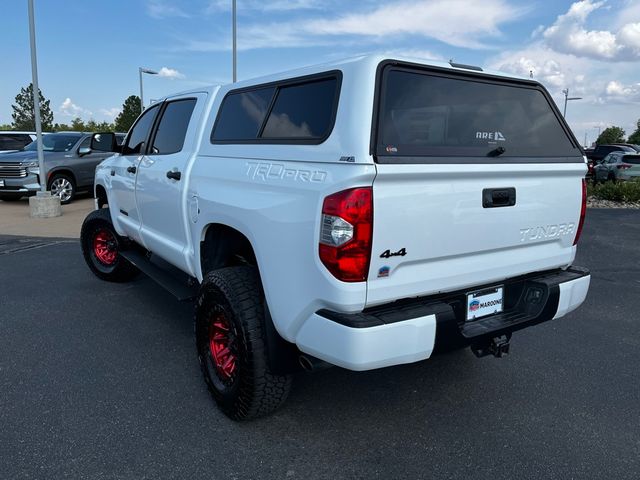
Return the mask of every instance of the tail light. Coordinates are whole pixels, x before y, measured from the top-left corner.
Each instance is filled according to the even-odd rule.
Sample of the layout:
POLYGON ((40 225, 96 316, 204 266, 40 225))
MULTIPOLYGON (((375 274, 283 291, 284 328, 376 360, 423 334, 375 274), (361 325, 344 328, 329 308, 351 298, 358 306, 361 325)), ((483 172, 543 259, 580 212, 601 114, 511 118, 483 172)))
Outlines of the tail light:
POLYGON ((366 280, 369 268, 371 254, 373 219, 373 196, 371 187, 363 187, 345 190, 326 197, 323 204, 319 248, 319 255, 322 262, 326 267, 337 279, 347 282, 360 282, 366 280))
POLYGON ((585 219, 586 211, 587 195, 587 191, 586 180, 582 178, 582 201, 580 217, 576 232, 576 235, 574 240, 573 245, 577 244, 580 238, 582 231, 585 219))
POLYGON ((617 167, 619 169, 628 169, 632 167, 632 165, 624 163, 620 164, 618 164, 617 167))

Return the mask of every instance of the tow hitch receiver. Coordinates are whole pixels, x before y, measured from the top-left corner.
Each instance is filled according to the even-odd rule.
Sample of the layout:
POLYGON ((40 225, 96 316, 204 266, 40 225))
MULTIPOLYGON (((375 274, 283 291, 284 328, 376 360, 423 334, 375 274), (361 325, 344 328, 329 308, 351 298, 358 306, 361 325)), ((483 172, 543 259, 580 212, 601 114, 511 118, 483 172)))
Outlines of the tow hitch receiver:
POLYGON ((473 352, 478 358, 490 355, 499 358, 509 354, 510 342, 511 334, 506 334, 493 338, 487 342, 472 344, 471 348, 473 352))

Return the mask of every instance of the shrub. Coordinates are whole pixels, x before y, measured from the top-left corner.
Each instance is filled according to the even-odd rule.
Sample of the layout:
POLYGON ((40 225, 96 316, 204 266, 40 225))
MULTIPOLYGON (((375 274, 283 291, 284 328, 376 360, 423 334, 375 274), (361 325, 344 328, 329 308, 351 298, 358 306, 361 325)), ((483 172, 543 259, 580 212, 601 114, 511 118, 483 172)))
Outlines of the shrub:
POLYGON ((588 195, 603 200, 607 200, 617 202, 640 202, 640 179, 635 179, 630 181, 616 182, 608 181, 602 184, 588 186, 588 195))

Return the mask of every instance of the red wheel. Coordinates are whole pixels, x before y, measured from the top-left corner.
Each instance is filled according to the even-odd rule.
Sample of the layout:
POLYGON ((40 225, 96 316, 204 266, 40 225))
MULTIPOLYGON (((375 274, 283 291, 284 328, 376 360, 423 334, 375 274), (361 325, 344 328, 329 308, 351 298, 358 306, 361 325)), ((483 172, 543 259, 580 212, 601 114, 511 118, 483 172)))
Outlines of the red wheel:
POLYGON ((226 384, 232 384, 235 378, 235 374, 237 369, 237 350, 236 339, 232 329, 231 325, 222 311, 214 315, 209 325, 209 352, 216 372, 220 379, 226 384))
POLYGON ((235 420, 244 420, 266 415, 274 411, 285 401, 291 387, 291 376, 272 373, 269 366, 264 328, 264 297, 256 269, 248 266, 238 266, 219 269, 208 273, 203 280, 196 305, 195 326, 197 351, 204 378, 216 402, 225 414, 235 420))
POLYGON ((111 231, 105 228, 102 228, 95 231, 93 241, 93 248, 96 258, 102 263, 107 266, 111 266, 116 262, 118 253, 117 241, 111 231))
POLYGON ((121 250, 127 248, 130 244, 127 239, 117 235, 111 222, 110 214, 108 209, 100 209, 92 212, 86 217, 81 230, 81 246, 86 263, 95 275, 104 280, 118 282, 123 282, 133 279, 138 273, 138 269, 120 255, 121 250))

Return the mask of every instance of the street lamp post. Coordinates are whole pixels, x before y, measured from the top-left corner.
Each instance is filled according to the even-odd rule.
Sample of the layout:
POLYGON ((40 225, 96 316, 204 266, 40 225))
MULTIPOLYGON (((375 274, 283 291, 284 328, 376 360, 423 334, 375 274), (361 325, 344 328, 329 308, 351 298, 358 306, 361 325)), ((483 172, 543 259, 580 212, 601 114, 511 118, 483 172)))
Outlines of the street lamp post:
POLYGON ((596 143, 599 138, 601 133, 601 126, 596 126, 592 127, 595 129, 596 127, 598 130, 598 136, 596 138, 596 143))
POLYGON ((40 176, 41 191, 44 195, 46 191, 46 182, 41 180, 46 178, 46 173, 44 163, 44 159, 42 139, 42 132, 39 95, 39 89, 37 67, 37 60, 35 34, 35 30, 34 9, 33 0, 29 0, 28 4, 29 22, 30 41, 31 53, 32 79, 34 103, 34 112, 36 132, 37 154, 40 176))
POLYGON ((141 67, 139 67, 139 74, 140 90, 141 112, 144 111, 143 89, 143 82, 142 77, 143 73, 149 74, 152 75, 157 75, 159 72, 145 68, 141 67))
POLYGON ((236 0, 232 0, 232 67, 232 75, 233 83, 237 82, 237 44, 236 37, 237 39, 236 24, 236 0))
POLYGON ((569 89, 567 88, 561 91, 563 93, 565 97, 564 106, 563 117, 567 118, 566 117, 566 115, 567 105, 568 101, 577 100, 579 100, 583 98, 581 97, 569 97, 569 89))
POLYGON ((28 0, 28 7, 29 26, 33 92, 34 102, 34 118, 35 122, 37 155, 39 168, 38 172, 40 186, 40 190, 36 195, 29 198, 30 216, 38 218, 45 218, 56 217, 62 215, 60 197, 51 195, 47 190, 47 173, 45 169, 42 136, 42 128, 40 106, 40 93, 38 80, 35 26, 34 1, 28 0))

